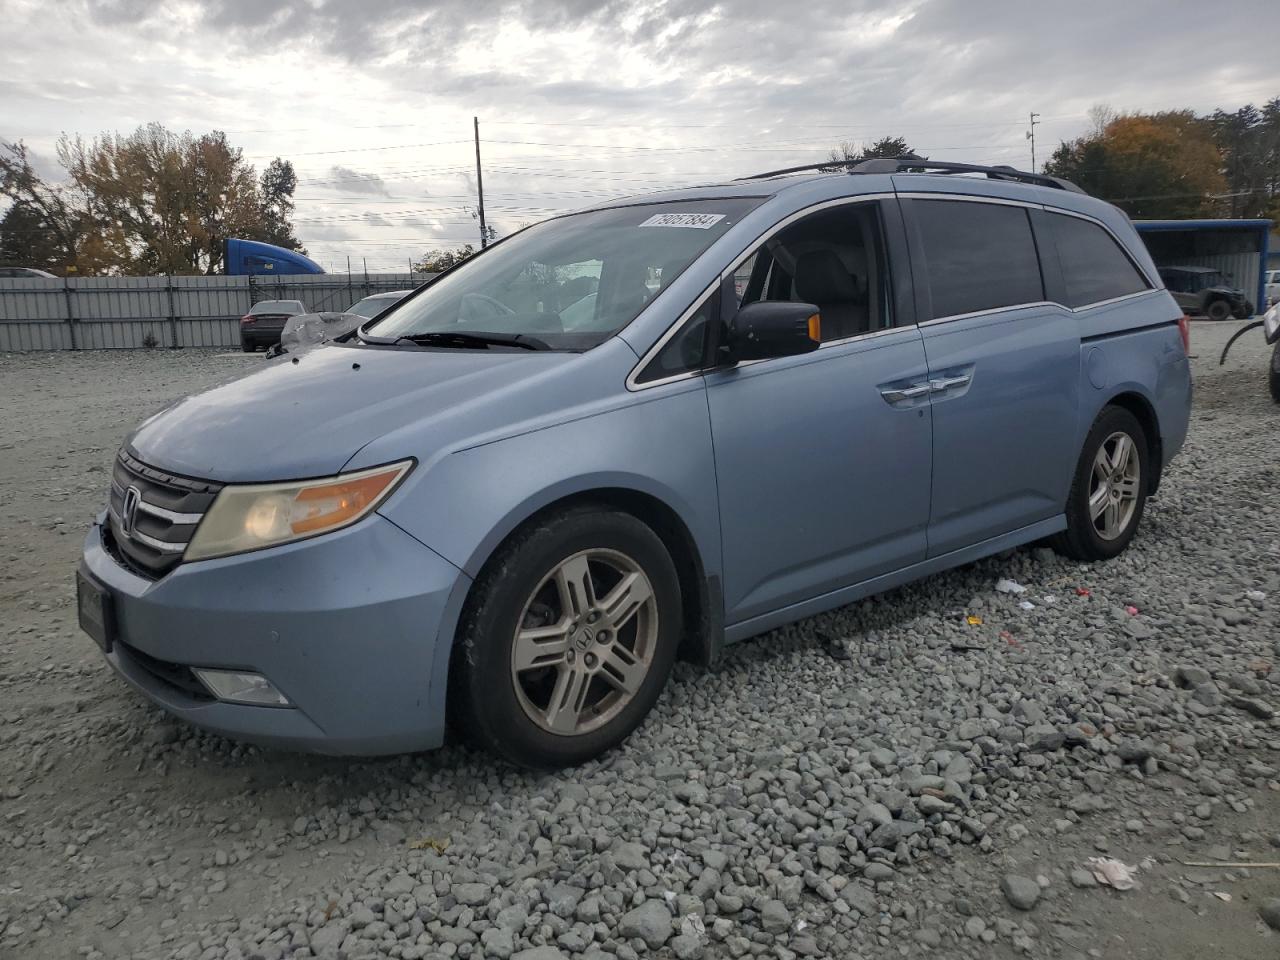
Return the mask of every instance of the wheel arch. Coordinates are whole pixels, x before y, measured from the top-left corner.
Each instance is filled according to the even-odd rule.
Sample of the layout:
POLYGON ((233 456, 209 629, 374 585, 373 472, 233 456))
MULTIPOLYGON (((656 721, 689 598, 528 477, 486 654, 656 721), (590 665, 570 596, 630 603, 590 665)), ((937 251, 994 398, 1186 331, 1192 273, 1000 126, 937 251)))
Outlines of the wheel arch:
POLYGON ((1148 482, 1148 495, 1154 495, 1158 489, 1163 468, 1163 449, 1158 416, 1152 401, 1136 388, 1126 388, 1113 393, 1098 409, 1090 423, 1108 406, 1115 406, 1126 410, 1136 417, 1146 433, 1148 452, 1148 461, 1151 466, 1148 482))
MULTIPOLYGON (((670 502, 655 492, 628 485, 614 483, 568 490, 548 491, 527 501, 505 518, 497 530, 464 566, 473 575, 464 603, 468 601, 484 570, 520 531, 552 514, 578 507, 592 506, 624 512, 646 524, 663 542, 676 568, 682 593, 683 628, 678 658, 708 666, 715 662, 723 645, 723 601, 718 573, 709 573, 703 554, 688 522, 670 502)), ((454 645, 458 639, 455 625, 454 645)))

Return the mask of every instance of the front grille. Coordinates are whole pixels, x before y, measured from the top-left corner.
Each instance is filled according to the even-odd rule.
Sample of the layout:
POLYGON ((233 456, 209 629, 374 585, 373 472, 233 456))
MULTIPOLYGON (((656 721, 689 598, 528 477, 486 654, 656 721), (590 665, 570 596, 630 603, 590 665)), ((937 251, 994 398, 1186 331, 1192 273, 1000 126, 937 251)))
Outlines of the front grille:
POLYGON ((223 485, 169 474, 147 465, 121 450, 115 463, 108 503, 109 526, 108 548, 126 567, 144 576, 159 578, 177 565, 198 524, 223 485), (136 506, 132 511, 132 524, 126 533, 123 519, 131 489, 136 490, 136 506))
POLYGON ((156 658, 117 640, 116 644, 121 654, 126 656, 139 668, 164 685, 174 689, 192 699, 205 702, 209 702, 216 699, 198 679, 189 667, 156 658))

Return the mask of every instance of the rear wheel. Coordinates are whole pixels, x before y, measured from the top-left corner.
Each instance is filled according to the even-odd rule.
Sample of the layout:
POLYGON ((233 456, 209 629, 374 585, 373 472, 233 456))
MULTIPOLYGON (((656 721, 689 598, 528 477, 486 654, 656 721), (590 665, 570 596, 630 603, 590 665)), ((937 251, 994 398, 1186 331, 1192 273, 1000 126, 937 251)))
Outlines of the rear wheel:
POLYGON ((242 351, 246 353, 251 353, 256 352, 256 345, 250 341, 242 338, 242 351))
POLYGON ((1217 321, 1224 321, 1232 318, 1232 313, 1231 306, 1226 300, 1216 299, 1208 304, 1206 310, 1206 315, 1210 320, 1217 321))
POLYGON ((680 588, 675 568, 661 540, 637 518, 613 510, 580 508, 547 518, 517 535, 486 568, 469 598, 455 659, 450 709, 456 726, 481 745, 523 767, 552 768, 581 763, 620 743, 641 721, 659 697, 672 665, 681 630, 680 588))
POLYGON ((1149 464, 1148 441, 1140 422, 1127 410, 1115 406, 1104 408, 1089 432, 1076 469, 1066 507, 1067 529, 1050 541, 1056 550, 1074 559, 1088 561, 1109 559, 1121 553, 1133 538, 1144 511, 1149 464))

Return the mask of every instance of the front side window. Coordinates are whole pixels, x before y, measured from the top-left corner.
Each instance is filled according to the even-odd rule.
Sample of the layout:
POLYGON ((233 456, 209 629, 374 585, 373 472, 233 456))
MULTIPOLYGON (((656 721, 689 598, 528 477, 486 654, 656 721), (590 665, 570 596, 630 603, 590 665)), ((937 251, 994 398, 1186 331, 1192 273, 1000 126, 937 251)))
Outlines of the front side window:
POLYGON ((376 337, 424 337, 453 334, 528 337, 527 342, 561 350, 586 350, 615 335, 704 251, 761 201, 757 198, 730 198, 629 206, 592 211, 546 221, 521 232, 428 285, 419 295, 401 303, 367 327, 376 337))
POLYGON ((775 234, 748 258, 749 273, 744 276, 741 267, 734 275, 735 291, 739 291, 740 305, 761 301, 790 301, 816 304, 821 318, 821 335, 823 342, 845 339, 892 326, 888 280, 878 203, 864 202, 833 207, 809 215, 775 234))
POLYGON ((878 203, 864 201, 833 207, 808 215, 773 235, 734 267, 731 286, 721 285, 707 297, 637 377, 637 383, 645 384, 707 367, 709 352, 722 335, 722 296, 733 296, 729 312, 758 301, 785 301, 812 303, 819 309, 822 342, 841 340, 893 326, 888 274, 878 203))
POLYGON ((968 201, 942 200, 915 200, 913 208, 925 254, 934 319, 1044 301, 1044 290, 1035 243, 1027 210, 1018 206, 968 201))
MULTIPOLYGON (((1050 213, 1048 219, 1051 224, 1063 276, 1067 306, 1075 308, 1149 289, 1148 283, 1113 237, 1099 225, 1077 217, 1050 213)), ((1173 290, 1186 290, 1185 275, 1178 275, 1175 270, 1173 290)))

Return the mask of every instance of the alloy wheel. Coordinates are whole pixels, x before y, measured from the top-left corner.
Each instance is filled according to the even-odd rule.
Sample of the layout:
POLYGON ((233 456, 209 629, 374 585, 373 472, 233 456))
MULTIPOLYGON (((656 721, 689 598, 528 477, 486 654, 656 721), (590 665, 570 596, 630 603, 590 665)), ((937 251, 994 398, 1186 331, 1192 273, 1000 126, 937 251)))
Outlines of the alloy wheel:
POLYGON ((636 697, 652 665, 658 637, 658 607, 651 582, 635 560, 616 550, 596 549, 579 552, 565 559, 544 577, 525 603, 511 648, 511 676, 520 705, 529 719, 546 731, 567 737, 590 732, 609 722, 636 697))
POLYGON ((1128 433, 1118 431, 1109 435, 1099 447, 1094 459, 1090 485, 1089 511, 1096 532, 1101 539, 1111 541, 1119 537, 1126 531, 1134 516, 1138 503, 1141 462, 1134 440, 1128 433))

